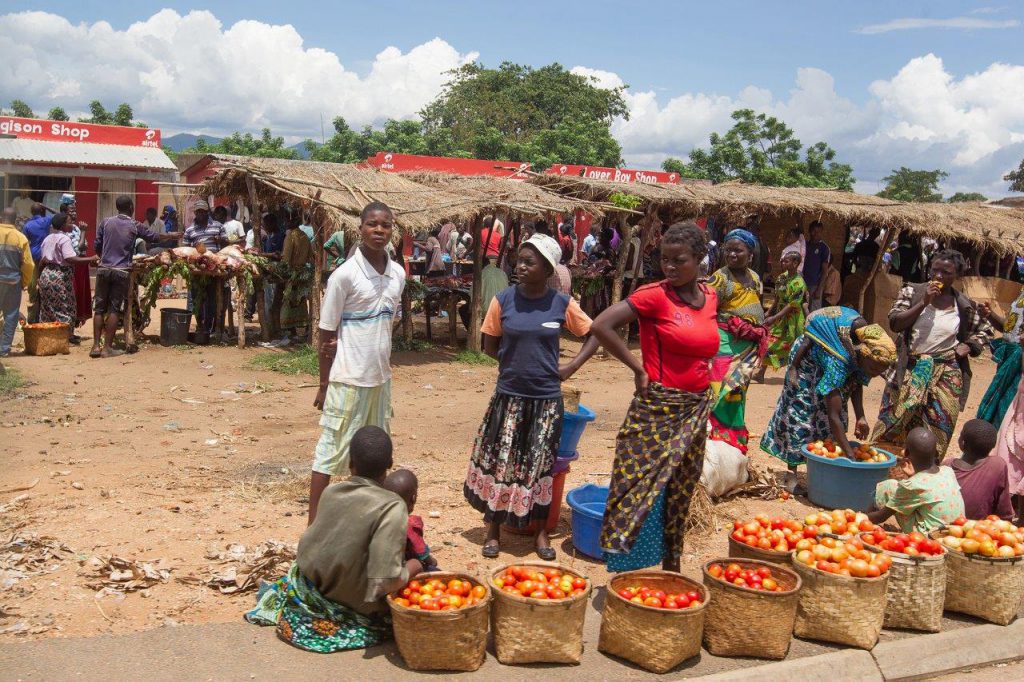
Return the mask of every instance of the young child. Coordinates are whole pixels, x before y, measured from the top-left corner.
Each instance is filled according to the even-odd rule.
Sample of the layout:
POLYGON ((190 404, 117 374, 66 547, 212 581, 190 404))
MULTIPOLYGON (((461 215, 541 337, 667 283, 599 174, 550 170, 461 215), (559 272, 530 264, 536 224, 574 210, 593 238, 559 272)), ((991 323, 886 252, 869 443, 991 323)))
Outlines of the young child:
POLYGON ((915 531, 926 534, 931 531, 953 521, 964 513, 964 503, 955 474, 950 467, 936 465, 938 439, 925 427, 916 427, 908 433, 905 443, 905 454, 913 466, 914 474, 905 480, 899 481, 890 479, 880 482, 876 488, 874 509, 868 512, 868 517, 873 523, 880 524, 894 515, 898 525, 903 533, 915 531))
POLYGON ((409 515, 406 535, 405 556, 406 560, 417 559, 422 563, 424 571, 431 571, 438 570, 437 562, 430 552, 429 546, 425 543, 424 534, 424 525, 421 517, 412 513, 416 502, 418 489, 418 480, 414 473, 407 469, 398 469, 391 473, 384 482, 383 487, 397 494, 405 502, 409 515))
POLYGON ((1010 497, 1007 464, 1001 458, 988 456, 996 446, 998 432, 995 426, 981 419, 973 419, 963 425, 958 444, 962 452, 961 458, 948 458, 943 464, 952 468, 959 484, 965 507, 965 516, 969 519, 983 519, 990 515, 996 515, 1005 520, 1013 519, 1013 509, 1010 497))

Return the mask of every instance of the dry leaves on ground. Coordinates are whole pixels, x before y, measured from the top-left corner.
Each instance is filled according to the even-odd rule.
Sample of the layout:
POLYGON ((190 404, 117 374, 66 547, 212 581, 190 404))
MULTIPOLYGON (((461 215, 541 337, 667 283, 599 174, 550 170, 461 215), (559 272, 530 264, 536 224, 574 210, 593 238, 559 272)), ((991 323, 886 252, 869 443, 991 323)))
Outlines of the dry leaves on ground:
POLYGON ((204 584, 219 591, 223 594, 231 594, 256 590, 262 580, 275 580, 286 573, 295 557, 296 545, 270 540, 249 549, 244 545, 237 543, 229 544, 225 551, 213 551, 207 553, 207 558, 217 561, 221 568, 211 568, 211 576, 205 580, 194 578, 184 578, 181 582, 204 584))
POLYGON ((113 556, 104 558, 95 556, 83 561, 83 566, 91 572, 87 576, 86 585, 100 593, 128 593, 149 588, 160 583, 166 583, 170 577, 170 570, 163 568, 163 561, 151 562, 142 562, 113 556))
POLYGON ((30 532, 19 532, 10 537, 0 549, 0 588, 7 589, 16 581, 56 570, 64 560, 66 560, 74 551, 62 542, 51 536, 43 536, 30 532))

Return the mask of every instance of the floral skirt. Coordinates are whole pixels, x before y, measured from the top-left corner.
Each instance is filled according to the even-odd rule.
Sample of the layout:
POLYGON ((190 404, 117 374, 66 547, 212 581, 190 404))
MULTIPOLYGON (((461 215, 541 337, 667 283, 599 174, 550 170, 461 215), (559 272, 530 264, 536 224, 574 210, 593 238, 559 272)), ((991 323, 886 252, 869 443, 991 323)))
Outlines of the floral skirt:
POLYGON ((287 575, 272 583, 264 583, 258 595, 256 608, 246 613, 244 618, 250 623, 276 626, 279 638, 298 648, 319 653, 329 653, 370 647, 393 638, 390 614, 385 613, 378 616, 367 616, 325 598, 301 575, 297 563, 293 564, 287 575))
POLYGON ((69 265, 60 266, 49 264, 41 266, 37 284, 40 306, 40 322, 60 322, 68 324, 74 329, 76 322, 76 300, 73 282, 73 268, 69 265))
POLYGON ((483 513, 485 523, 499 523, 520 529, 528 526, 534 520, 547 519, 552 499, 553 478, 552 471, 561 435, 563 408, 562 398, 548 399, 533 399, 496 392, 492 398, 476 438, 464 486, 464 496, 473 508, 483 513))

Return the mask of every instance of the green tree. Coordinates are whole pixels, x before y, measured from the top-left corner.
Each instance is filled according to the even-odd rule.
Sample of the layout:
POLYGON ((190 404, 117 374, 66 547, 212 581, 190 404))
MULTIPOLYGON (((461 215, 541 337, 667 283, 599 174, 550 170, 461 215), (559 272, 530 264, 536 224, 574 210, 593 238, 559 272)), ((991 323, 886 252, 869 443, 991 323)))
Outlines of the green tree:
POLYGON ((1012 171, 1003 177, 1003 180, 1010 182, 1009 190, 1016 192, 1024 192, 1024 160, 1022 160, 1017 170, 1012 171))
POLYGON ((696 148, 689 153, 689 163, 675 158, 666 159, 661 166, 665 171, 678 173, 682 177, 712 180, 717 183, 732 180, 774 186, 834 187, 846 190, 852 189, 854 178, 851 166, 836 162, 836 153, 827 143, 820 141, 805 149, 792 130, 783 121, 749 109, 743 109, 732 112, 733 127, 724 134, 714 133, 710 135, 708 149, 696 148))
POLYGON ((51 108, 47 115, 47 119, 58 121, 69 121, 70 118, 63 108, 59 106, 54 106, 56 107, 51 108))
POLYGON ((131 106, 126 103, 121 103, 114 112, 109 112, 99 100, 94 100, 89 104, 90 116, 79 119, 79 122, 103 125, 114 125, 132 127, 148 127, 146 123, 134 120, 134 114, 131 106))
POLYGON ((478 158, 532 161, 538 168, 551 159, 575 159, 580 163, 614 166, 621 162, 621 148, 610 135, 610 125, 616 117, 628 118, 628 109, 622 96, 624 88, 605 89, 597 87, 591 78, 571 73, 558 63, 537 68, 505 62, 493 70, 476 62, 455 70, 439 96, 421 111, 422 131, 429 145, 461 156, 470 153, 478 158), (600 140, 593 142, 580 136, 581 129, 600 136, 600 140))
POLYGON ((37 118, 29 105, 20 99, 14 99, 10 104, 13 116, 23 118, 37 118))
POLYGON ((983 202, 988 200, 986 196, 977 192, 963 193, 965 192, 957 192, 950 196, 947 201, 950 203, 965 202, 983 202))
POLYGON ((194 147, 185 150, 181 153, 222 154, 266 158, 298 159, 299 155, 296 149, 285 146, 284 137, 274 137, 269 128, 264 128, 259 137, 255 137, 250 133, 243 134, 237 131, 215 143, 210 143, 199 137, 194 147))
POLYGON ((906 167, 899 167, 882 179, 887 183, 885 187, 877 196, 898 201, 932 203, 941 202, 944 198, 938 190, 938 186, 941 181, 948 177, 948 173, 938 169, 929 171, 921 170, 913 170, 906 167))

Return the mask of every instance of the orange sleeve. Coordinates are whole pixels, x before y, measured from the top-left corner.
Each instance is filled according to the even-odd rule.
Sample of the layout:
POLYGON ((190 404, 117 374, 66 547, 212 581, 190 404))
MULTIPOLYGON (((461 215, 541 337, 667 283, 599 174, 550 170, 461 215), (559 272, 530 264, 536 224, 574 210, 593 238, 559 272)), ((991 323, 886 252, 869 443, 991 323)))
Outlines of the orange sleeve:
POLYGON ((502 335, 502 328, 501 321, 502 309, 497 297, 494 297, 491 301, 481 327, 481 333, 500 338, 502 335))
POLYGON ((568 330, 578 337, 585 337, 590 331, 592 320, 581 308, 575 299, 571 298, 565 314, 566 316, 566 326, 568 330))

